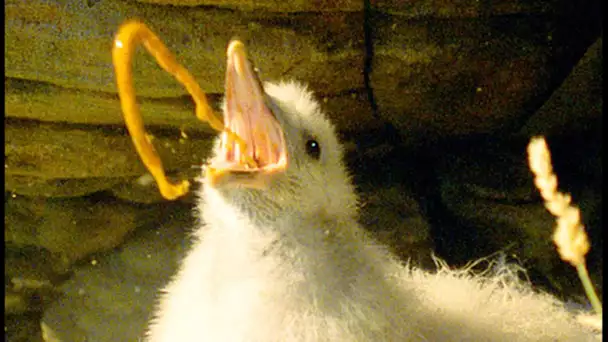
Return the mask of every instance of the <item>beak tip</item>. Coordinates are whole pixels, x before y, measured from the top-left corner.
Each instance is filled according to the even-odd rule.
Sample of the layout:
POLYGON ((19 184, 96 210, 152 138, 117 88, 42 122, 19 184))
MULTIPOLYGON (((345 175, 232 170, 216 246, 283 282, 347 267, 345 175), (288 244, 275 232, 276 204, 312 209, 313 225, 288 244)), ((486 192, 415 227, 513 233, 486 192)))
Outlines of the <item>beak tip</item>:
POLYGON ((229 57, 239 53, 242 55, 245 55, 245 47, 243 43, 240 40, 236 39, 232 39, 229 44, 227 48, 227 56, 229 57))
POLYGON ((241 41, 237 39, 232 39, 227 48, 226 55, 227 53, 228 64, 232 64, 234 67, 234 69, 238 75, 244 75, 247 62, 247 55, 245 45, 241 41))

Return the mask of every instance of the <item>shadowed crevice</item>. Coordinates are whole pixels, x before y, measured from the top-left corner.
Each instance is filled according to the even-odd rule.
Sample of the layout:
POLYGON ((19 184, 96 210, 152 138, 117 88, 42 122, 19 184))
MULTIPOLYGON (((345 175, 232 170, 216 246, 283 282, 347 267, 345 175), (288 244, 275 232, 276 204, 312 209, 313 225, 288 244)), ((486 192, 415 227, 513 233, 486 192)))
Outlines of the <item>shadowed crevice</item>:
POLYGON ((360 142, 360 147, 380 144, 384 142, 395 146, 401 144, 401 138, 398 131, 394 126, 379 115, 378 108, 370 78, 373 69, 374 49, 374 23, 375 11, 371 4, 371 0, 364 0, 364 31, 365 47, 364 70, 364 84, 373 117, 383 123, 381 131, 367 136, 367 138, 360 142))

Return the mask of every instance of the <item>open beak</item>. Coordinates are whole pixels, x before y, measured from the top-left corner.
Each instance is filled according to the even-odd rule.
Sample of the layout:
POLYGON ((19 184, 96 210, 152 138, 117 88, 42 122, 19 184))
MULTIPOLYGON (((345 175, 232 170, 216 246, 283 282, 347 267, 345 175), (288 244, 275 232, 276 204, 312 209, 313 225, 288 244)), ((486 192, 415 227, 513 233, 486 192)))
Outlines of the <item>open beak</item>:
POLYGON ((221 137, 220 149, 214 159, 210 161, 205 174, 207 183, 213 186, 238 186, 254 188, 266 188, 271 176, 286 169, 287 165, 287 149, 282 128, 272 112, 266 104, 266 96, 253 67, 247 57, 245 46, 239 40, 232 40, 227 49, 227 66, 225 84, 226 107, 224 114, 224 126, 234 133, 243 140, 244 144, 240 145, 224 131, 221 137))

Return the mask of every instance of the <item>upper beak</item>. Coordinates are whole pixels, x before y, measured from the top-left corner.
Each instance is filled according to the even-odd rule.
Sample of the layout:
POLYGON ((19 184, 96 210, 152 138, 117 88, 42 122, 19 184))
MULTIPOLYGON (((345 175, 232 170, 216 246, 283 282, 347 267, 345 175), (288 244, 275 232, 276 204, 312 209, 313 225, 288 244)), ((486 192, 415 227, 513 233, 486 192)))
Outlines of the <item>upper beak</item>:
POLYGON ((245 46, 239 40, 232 40, 227 49, 227 66, 225 84, 225 101, 224 126, 239 137, 245 144, 240 144, 226 132, 222 133, 219 149, 207 168, 206 175, 207 183, 214 186, 227 185, 260 188, 266 187, 271 175, 285 170, 287 165, 287 151, 283 131, 279 123, 271 110, 267 105, 267 99, 262 86, 252 65, 248 60, 245 46))

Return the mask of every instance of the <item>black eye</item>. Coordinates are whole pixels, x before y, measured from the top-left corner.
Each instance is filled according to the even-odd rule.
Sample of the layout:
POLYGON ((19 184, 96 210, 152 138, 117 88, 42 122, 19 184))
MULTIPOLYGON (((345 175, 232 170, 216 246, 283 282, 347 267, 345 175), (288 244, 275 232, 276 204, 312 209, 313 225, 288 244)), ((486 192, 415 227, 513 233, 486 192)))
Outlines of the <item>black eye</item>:
POLYGON ((319 143, 316 140, 310 139, 306 141, 306 153, 311 157, 317 160, 320 158, 321 151, 319 143))

